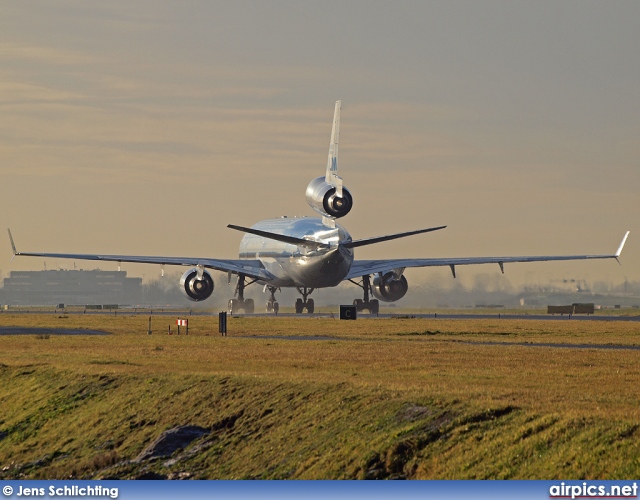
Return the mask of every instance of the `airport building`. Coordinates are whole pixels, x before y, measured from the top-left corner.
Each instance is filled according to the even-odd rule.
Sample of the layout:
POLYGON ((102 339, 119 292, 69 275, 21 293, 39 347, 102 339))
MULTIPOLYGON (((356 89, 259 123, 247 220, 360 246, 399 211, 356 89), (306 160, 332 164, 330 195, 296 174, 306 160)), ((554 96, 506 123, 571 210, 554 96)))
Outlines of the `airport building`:
POLYGON ((102 304, 135 305, 140 303, 142 298, 142 278, 128 278, 125 271, 77 270, 48 270, 44 271, 14 271, 10 273, 10 277, 4 279, 4 287, 0 296, 0 303, 8 305, 95 305, 102 304))

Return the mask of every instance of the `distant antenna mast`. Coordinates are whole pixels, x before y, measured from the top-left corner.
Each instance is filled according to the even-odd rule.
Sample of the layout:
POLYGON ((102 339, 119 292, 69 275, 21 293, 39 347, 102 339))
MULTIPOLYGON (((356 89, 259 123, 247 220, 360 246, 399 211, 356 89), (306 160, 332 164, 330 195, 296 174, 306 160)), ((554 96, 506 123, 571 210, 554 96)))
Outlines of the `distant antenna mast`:
POLYGON ((46 272, 47 268, 46 261, 44 261, 44 269, 46 272))

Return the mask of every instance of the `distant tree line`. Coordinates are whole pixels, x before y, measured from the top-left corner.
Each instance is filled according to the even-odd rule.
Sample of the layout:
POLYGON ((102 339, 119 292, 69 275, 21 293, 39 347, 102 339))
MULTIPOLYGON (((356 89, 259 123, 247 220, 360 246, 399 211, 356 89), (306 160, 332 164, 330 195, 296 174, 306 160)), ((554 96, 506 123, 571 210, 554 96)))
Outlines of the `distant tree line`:
MULTIPOLYGON (((567 300, 572 300, 577 291, 553 286, 514 286, 502 275, 479 274, 475 276, 470 284, 466 285, 463 280, 444 280, 437 276, 433 279, 422 283, 410 283, 409 293, 394 305, 398 307, 472 307, 479 304, 492 305, 518 306, 523 297, 537 296, 538 305, 547 305, 547 297, 567 296, 567 300)), ((143 283, 143 301, 144 305, 163 306, 203 307, 218 309, 226 309, 227 302, 234 294, 237 278, 233 276, 231 284, 227 283, 227 275, 213 272, 215 288, 211 297, 200 304, 189 301, 179 287, 180 274, 174 273, 143 283)), ((583 294, 609 298, 626 297, 640 303, 640 281, 627 281, 617 284, 602 281, 593 283, 583 294)), ((350 283, 346 283, 331 289, 319 289, 313 292, 313 299, 320 305, 352 304, 353 300, 362 296, 362 289, 350 283)), ((257 312, 261 310, 268 297, 261 286, 253 285, 246 288, 245 295, 255 300, 257 312)), ((294 289, 283 289, 275 294, 282 307, 293 306, 298 295, 294 289)), ((524 302, 532 305, 531 299, 524 302)))

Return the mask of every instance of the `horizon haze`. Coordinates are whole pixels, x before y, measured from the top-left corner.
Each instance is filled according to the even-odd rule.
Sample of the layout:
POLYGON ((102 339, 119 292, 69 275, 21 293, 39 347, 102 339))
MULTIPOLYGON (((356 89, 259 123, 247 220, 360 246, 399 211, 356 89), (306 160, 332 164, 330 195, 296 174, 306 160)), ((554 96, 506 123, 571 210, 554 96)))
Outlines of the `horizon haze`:
MULTIPOLYGON (((340 221, 356 239, 445 224, 446 230, 357 249, 356 259, 520 255, 613 254, 626 230, 632 230, 620 261, 553 262, 505 265, 505 277, 516 287, 536 276, 617 283, 640 281, 640 254, 637 249, 640 181, 640 71, 639 34, 640 4, 633 2, 370 2, 179 2, 158 1, 90 3, 65 0, 54 3, 41 1, 5 4, 0 21, 0 210, 3 228, 10 227, 19 250, 34 251, 236 258, 241 234, 226 228, 227 223, 249 226, 265 217, 315 215, 304 200, 308 181, 325 173, 334 101, 342 99, 339 172, 354 198, 353 212, 340 221)), ((0 246, 0 272, 43 269, 44 259, 21 257, 12 260, 6 228, 0 246)), ((442 270, 407 269, 408 288, 442 278, 442 270)), ((500 275, 499 266, 481 265, 455 269, 468 282, 478 275, 500 275)), ((123 264, 121 268, 148 281, 160 275, 159 266, 123 264)), ((94 269, 98 263, 46 260, 47 268, 94 269)), ((99 263, 103 269, 117 269, 117 264, 99 263)))

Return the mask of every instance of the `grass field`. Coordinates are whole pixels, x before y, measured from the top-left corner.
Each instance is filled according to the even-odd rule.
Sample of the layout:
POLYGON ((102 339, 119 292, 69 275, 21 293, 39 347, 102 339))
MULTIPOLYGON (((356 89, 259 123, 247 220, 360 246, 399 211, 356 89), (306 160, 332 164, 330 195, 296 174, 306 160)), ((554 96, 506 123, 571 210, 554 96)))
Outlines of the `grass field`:
POLYGON ((100 329, 113 334, 105 336, 1 336, 0 371, 0 478, 92 478, 96 477, 249 478, 627 478, 639 476, 640 464, 640 351, 588 348, 584 345, 640 345, 640 324, 620 321, 453 320, 401 318, 346 321, 324 318, 229 318, 229 336, 217 335, 217 317, 191 316, 188 336, 166 335, 170 322, 175 333, 175 318, 153 317, 153 335, 147 335, 148 317, 121 313, 104 315, 58 314, 0 314, 0 326, 100 329), (133 460, 165 430, 184 425, 200 426, 207 433, 163 459, 133 460), (330 340, 285 340, 272 337, 310 337, 320 335, 330 340), (572 344, 582 348, 531 346, 529 344, 572 344))

